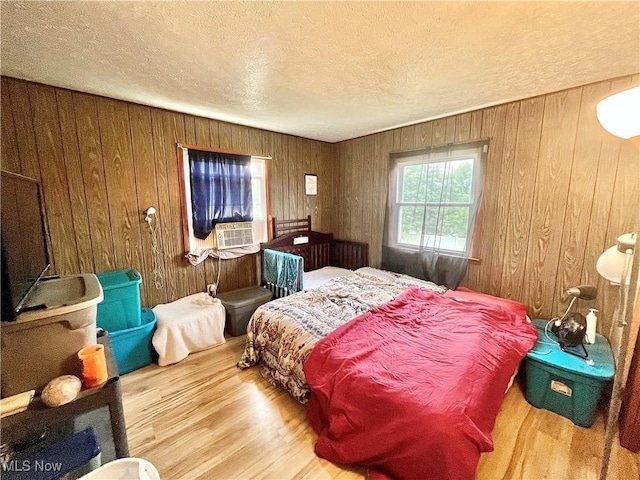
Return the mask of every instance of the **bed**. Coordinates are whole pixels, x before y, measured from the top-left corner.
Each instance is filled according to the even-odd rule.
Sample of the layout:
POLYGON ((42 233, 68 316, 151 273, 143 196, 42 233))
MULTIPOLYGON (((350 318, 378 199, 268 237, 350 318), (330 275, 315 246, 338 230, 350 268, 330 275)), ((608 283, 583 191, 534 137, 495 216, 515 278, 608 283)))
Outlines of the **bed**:
MULTIPOLYGON (((311 215, 303 219, 285 220, 272 219, 273 240, 260 244, 262 255, 267 250, 273 250, 298 256, 302 259, 304 270, 299 277, 299 282, 292 290, 297 292, 303 289, 313 288, 321 285, 333 278, 346 275, 352 270, 368 265, 368 244, 365 243, 335 239, 332 234, 312 231, 311 215)), ((263 267, 261 284, 272 291, 277 299, 288 295, 292 292, 284 286, 276 285, 265 279, 263 267)))
POLYGON ((262 374, 270 383, 284 387, 299 401, 307 404, 307 416, 318 436, 315 449, 319 456, 334 462, 368 467, 370 478, 473 478, 480 454, 492 450, 491 431, 509 381, 527 351, 536 343, 537 332, 526 320, 526 309, 520 304, 465 290, 453 292, 429 282, 404 275, 362 266, 346 274, 322 280, 321 285, 270 302, 257 309, 248 325, 246 345, 238 367, 259 366, 262 374))
POLYGON ((299 402, 306 403, 310 394, 303 370, 303 364, 316 343, 335 329, 361 314, 392 300, 413 284, 444 291, 436 285, 404 275, 364 267, 347 275, 334 278, 322 285, 271 301, 258 308, 249 322, 245 350, 238 366, 244 369, 258 364, 264 378, 271 383, 286 388, 299 402))

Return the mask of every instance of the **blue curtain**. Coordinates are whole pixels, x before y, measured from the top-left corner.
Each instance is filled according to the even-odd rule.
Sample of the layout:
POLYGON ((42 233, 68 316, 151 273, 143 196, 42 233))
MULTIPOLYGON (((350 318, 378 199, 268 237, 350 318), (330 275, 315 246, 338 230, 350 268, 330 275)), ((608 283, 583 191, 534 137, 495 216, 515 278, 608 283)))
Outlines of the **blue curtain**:
POLYGON ((251 182, 251 156, 246 156, 189 149, 190 175, 193 230, 196 237, 200 239, 206 239, 218 222, 253 221, 251 182))

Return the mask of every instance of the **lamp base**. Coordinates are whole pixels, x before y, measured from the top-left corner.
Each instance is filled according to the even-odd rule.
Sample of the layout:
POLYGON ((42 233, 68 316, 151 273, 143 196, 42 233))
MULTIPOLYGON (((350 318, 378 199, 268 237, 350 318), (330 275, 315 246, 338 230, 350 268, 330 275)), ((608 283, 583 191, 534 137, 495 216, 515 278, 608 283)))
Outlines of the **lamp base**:
POLYGON ((588 357, 588 353, 584 345, 585 344, 580 343, 579 345, 582 349, 582 353, 573 349, 579 347, 577 346, 572 346, 570 347, 560 343, 560 347, 562 351, 578 357, 583 359, 587 359, 588 357))

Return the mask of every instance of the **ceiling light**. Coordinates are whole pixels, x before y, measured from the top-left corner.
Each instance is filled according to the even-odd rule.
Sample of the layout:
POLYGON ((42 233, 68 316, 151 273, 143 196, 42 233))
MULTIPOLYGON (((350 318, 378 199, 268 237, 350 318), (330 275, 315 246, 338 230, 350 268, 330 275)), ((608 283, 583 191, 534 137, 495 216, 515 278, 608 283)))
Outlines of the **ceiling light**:
POLYGON ((598 120, 604 128, 615 136, 640 142, 640 109, 640 86, 612 95, 602 100, 597 104, 596 108, 598 120))

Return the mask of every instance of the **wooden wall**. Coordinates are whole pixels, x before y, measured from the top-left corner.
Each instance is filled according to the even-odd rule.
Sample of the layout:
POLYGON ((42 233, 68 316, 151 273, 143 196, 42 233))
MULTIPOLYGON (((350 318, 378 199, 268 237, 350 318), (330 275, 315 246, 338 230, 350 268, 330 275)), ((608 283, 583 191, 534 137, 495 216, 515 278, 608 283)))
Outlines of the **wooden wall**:
POLYGON ((597 284, 601 293, 596 302, 582 302, 579 306, 584 313, 591 305, 601 309, 600 330, 607 334, 618 290, 600 278, 595 269, 596 260, 606 247, 613 245, 618 235, 639 229, 638 206, 640 202, 640 154, 632 143, 607 134, 598 123, 595 112, 596 103, 608 95, 640 83, 640 76, 616 79, 384 132, 339 143, 336 147, 338 180, 334 193, 337 204, 333 226, 335 235, 352 240, 369 241, 373 266, 380 264, 388 179, 388 153, 486 138, 491 139, 483 199, 479 263, 470 264, 464 284, 480 291, 521 301, 528 305, 531 318, 548 318, 561 314, 567 306, 565 291, 568 287, 584 284, 597 284))
MULTIPOLYGON (((219 262, 209 259, 196 268, 184 260, 176 143, 194 144, 274 157, 270 167, 272 214, 278 218, 301 218, 311 214, 314 230, 331 231, 331 211, 333 200, 330 172, 325 161, 334 147, 324 143, 163 110, 96 96, 3 77, 1 87, 1 169, 39 179, 43 187, 53 260, 53 273, 68 274, 135 268, 143 275, 142 304, 152 306, 205 290, 207 284, 215 281, 219 262), (155 288, 153 280, 153 256, 150 231, 144 220, 144 212, 150 205, 158 209, 160 262, 159 266, 164 280, 164 288, 155 288), (318 173, 318 196, 305 196, 304 191, 304 173, 318 173)), ((221 292, 257 283, 256 255, 221 261, 221 292)))
MULTIPOLYGON (((313 217, 314 229, 333 232, 340 238, 370 242, 371 264, 379 267, 386 201, 388 153, 489 137, 490 141, 480 236, 480 263, 470 265, 465 284, 477 290, 523 301, 533 318, 557 316, 566 307, 565 288, 581 284, 597 284, 601 292, 596 302, 580 304, 582 311, 591 306, 601 309, 599 331, 608 333, 617 292, 597 275, 594 264, 600 254, 619 234, 639 228, 636 210, 626 207, 640 204, 640 160, 638 150, 629 142, 611 136, 600 127, 595 116, 595 103, 609 94, 640 83, 639 75, 607 81, 333 144, 309 140, 3 77, 2 82, 2 168, 42 180, 56 273, 67 274, 136 267, 143 275, 143 304, 151 306, 202 290, 215 279, 218 263, 210 260, 194 268, 183 259, 180 201, 175 146, 177 142, 204 145, 271 156, 272 214, 279 218, 313 217), (159 209, 161 266, 166 285, 160 289, 153 287, 151 237, 142 212, 151 205, 159 209), (304 196, 303 173, 318 173, 319 196, 304 196)), ((221 292, 255 283, 256 256, 222 262, 221 292)))

